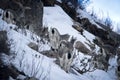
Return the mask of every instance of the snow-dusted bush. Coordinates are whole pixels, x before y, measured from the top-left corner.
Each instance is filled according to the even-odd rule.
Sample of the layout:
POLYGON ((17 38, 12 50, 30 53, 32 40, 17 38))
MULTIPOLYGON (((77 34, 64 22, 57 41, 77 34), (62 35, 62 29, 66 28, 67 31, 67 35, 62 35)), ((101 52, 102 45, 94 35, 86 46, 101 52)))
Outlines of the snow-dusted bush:
POLYGON ((107 27, 111 28, 113 23, 110 17, 109 16, 105 18, 104 22, 107 27))
POLYGON ((78 0, 78 5, 80 9, 85 9, 86 7, 90 2, 90 0, 78 0))

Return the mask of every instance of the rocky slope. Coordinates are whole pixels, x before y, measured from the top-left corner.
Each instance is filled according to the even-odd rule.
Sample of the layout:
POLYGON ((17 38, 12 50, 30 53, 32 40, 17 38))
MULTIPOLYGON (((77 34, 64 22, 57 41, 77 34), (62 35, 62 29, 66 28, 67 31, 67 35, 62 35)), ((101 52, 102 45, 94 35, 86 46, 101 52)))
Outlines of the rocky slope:
MULTIPOLYGON (((119 57, 119 47, 119 40, 118 35, 114 34, 116 39, 114 41, 112 33, 109 32, 104 29, 102 24, 99 23, 91 17, 88 13, 84 11, 79 9, 78 12, 80 14, 77 20, 77 22, 68 15, 70 14, 72 10, 71 9, 67 15, 63 6, 68 10, 69 10, 68 6, 67 8, 66 7, 66 5, 61 5, 62 3, 50 0, 50 1, 45 0, 44 4, 44 6, 46 2, 47 7, 43 7, 43 23, 40 19, 40 25, 44 25, 42 27, 40 26, 40 31, 35 29, 34 24, 31 29, 24 27, 26 26, 22 25, 23 28, 19 27, 19 25, 16 25, 12 23, 8 24, 3 18, 9 19, 11 22, 11 18, 6 18, 6 16, 2 15, 0 17, 0 51, 0 65, 1 63, 0 70, 0 79, 3 80, 13 79, 30 80, 38 80, 36 79, 43 80, 104 80, 117 80, 117 72, 119 76, 119 57), (6 74, 8 70, 9 72, 10 73, 6 74), (48 7, 51 6, 52 4, 52 7, 48 7)), ((38 13, 35 12, 36 15, 39 15, 39 12, 41 12, 42 8, 38 13)), ((33 8, 33 6, 25 4, 29 7, 33 8)), ((34 22, 34 19, 29 19, 29 20, 34 22)), ((4 12, 2 11, 4 10, 0 10, 1 14, 4 12)), ((4 4, 0 7, 3 9, 2 7, 4 7, 4 4)), ((31 1, 33 0, 27 0, 29 1, 27 2, 31 1)), ((6 0, 4 1, 8 1, 10 0, 6 0)), ((14 4, 14 0, 12 0, 13 2, 14 4)), ((34 14, 34 11, 33 13, 30 14, 34 14)))

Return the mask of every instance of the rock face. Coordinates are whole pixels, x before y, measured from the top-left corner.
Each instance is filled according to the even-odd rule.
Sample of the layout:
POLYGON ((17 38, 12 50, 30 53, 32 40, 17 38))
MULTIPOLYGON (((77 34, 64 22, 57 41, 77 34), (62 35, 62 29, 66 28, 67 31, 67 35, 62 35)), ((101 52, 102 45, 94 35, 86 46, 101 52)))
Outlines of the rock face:
POLYGON ((59 6, 61 6, 63 10, 74 20, 77 20, 77 14, 75 9, 75 6, 73 7, 73 5, 68 5, 69 3, 72 3, 73 4, 73 2, 77 1, 77 0, 71 0, 71 1, 70 0, 61 0, 62 1, 62 3, 58 1, 57 0, 55 1, 55 4, 59 5, 59 6), (71 2, 71 1, 73 1, 71 2), (72 6, 72 7, 71 7, 72 6))
POLYGON ((64 40, 60 42, 59 51, 59 56, 62 57, 64 53, 65 54, 68 53, 72 53, 73 49, 73 44, 71 42, 65 41, 64 40))
POLYGON ((34 77, 29 77, 31 78, 27 78, 24 80, 40 80, 34 77))
POLYGON ((40 31, 42 26, 43 12, 43 5, 41 1, 42 0, 1 0, 0 7, 1 8, 5 10, 4 13, 4 14, 3 18, 6 22, 15 24, 19 26, 21 28, 25 28, 25 26, 31 31, 37 34, 38 35, 40 31))
POLYGON ((120 55, 118 55, 117 63, 118 65, 116 71, 117 77, 118 75, 118 80, 120 80, 120 55))
POLYGON ((55 0, 40 0, 43 2, 44 6, 54 6, 55 2, 55 0))
POLYGON ((7 42, 7 32, 5 31, 0 31, 0 53, 4 53, 9 54, 9 46, 7 42))
POLYGON ((108 65, 109 67, 108 61, 106 61, 106 57, 102 54, 98 54, 100 55, 95 55, 94 57, 94 61, 93 59, 95 68, 100 69, 107 71, 108 69, 108 65))

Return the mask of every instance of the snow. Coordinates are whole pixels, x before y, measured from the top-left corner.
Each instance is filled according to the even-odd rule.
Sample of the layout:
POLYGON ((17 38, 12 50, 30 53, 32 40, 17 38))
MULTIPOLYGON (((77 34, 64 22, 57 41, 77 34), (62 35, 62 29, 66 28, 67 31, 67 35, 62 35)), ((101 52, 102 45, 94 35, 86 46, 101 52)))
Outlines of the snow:
MULTIPOLYGON (((82 42, 83 43, 90 49, 88 45, 85 44, 85 42, 88 42, 78 31, 73 28, 72 29, 73 21, 64 11, 63 11, 61 7, 57 6, 53 7, 44 7, 44 14, 43 21, 44 21, 43 25, 47 25, 50 29, 52 27, 53 29, 53 27, 57 29, 58 29, 59 33, 62 34, 69 34, 70 36, 74 36, 77 40, 82 42)), ((95 36, 94 36, 88 32, 86 31, 84 31, 85 36, 92 42, 94 38, 95 40, 95 36)))
MULTIPOLYGON (((39 44, 39 51, 49 50, 50 48, 49 44, 46 42, 44 45, 42 42, 38 43, 37 40, 37 39, 40 40, 39 36, 33 35, 28 31, 26 31, 27 33, 27 35, 25 35, 19 30, 18 32, 10 28, 11 25, 14 29, 14 27, 18 27, 17 26, 10 24, 8 24, 4 21, 3 21, 0 16, 0 30, 7 30, 8 33, 7 33, 9 41, 11 41, 11 49, 12 55, 10 56, 3 55, 3 60, 4 60, 6 64, 12 64, 20 71, 22 71, 27 75, 31 77, 33 76, 39 79, 40 80, 116 80, 112 78, 111 78, 109 74, 109 73, 106 72, 101 70, 96 70, 93 72, 89 72, 84 74, 80 74, 76 75, 71 73, 67 73, 63 70, 57 65, 54 63, 54 59, 50 58, 47 57, 43 55, 39 52, 32 49, 27 46, 30 42, 35 42, 33 43, 39 44), (32 39, 31 36, 34 37, 36 38, 34 39, 32 39)), ((76 39, 77 37, 77 41, 81 41, 82 42, 90 49, 90 47, 89 46, 85 44, 85 42, 89 42, 85 39, 87 38, 89 40, 92 42, 95 37, 95 36, 86 31, 84 31, 84 35, 87 37, 83 37, 79 32, 72 28, 73 20, 63 11, 61 7, 57 6, 53 7, 44 7, 43 24, 48 27, 49 27, 49 30, 52 27, 57 28, 61 35, 62 34, 68 34, 72 37, 73 35, 76 39)), ((82 59, 87 55, 83 55, 83 53, 78 53, 80 54, 80 58, 82 59)), ((88 57, 90 57, 91 56, 87 56, 88 57)), ((114 63, 113 61, 112 65, 114 63)), ((88 17, 87 15, 86 17, 88 17)))
POLYGON ((110 75, 105 72, 105 71, 100 70, 96 70, 93 72, 89 72, 85 74, 90 80, 114 80, 112 79, 111 79, 110 75))

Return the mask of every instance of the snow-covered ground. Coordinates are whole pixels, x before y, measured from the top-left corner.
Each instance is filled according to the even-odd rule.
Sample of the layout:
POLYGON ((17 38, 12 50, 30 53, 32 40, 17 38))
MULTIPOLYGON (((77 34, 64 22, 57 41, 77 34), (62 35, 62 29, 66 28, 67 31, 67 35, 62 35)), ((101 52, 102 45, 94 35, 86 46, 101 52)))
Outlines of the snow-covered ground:
MULTIPOLYGON (((57 6, 55 7, 45 7, 44 10, 44 15, 43 20, 44 24, 43 22, 44 25, 49 27, 49 29, 54 27, 54 28, 58 29, 59 33, 62 34, 68 34, 72 37, 73 36, 74 37, 79 41, 84 42, 82 43, 89 42, 81 35, 80 34, 78 31, 73 28, 72 29, 73 21, 64 11, 63 11, 61 7, 57 6)), ((92 43, 93 39, 95 39, 95 36, 94 36, 88 32, 86 31, 84 31, 84 33, 87 39, 88 38, 92 43)), ((84 44, 88 47, 89 49, 88 45, 84 44)))
MULTIPOLYGON (((47 42, 44 44, 41 42, 38 43, 36 40, 37 39, 41 40, 40 39, 39 37, 35 35, 31 35, 29 31, 27 31, 27 35, 23 35, 21 31, 18 32, 12 29, 10 29, 11 25, 12 27, 16 27, 15 25, 9 24, 8 24, 1 19, 1 16, 0 19, 0 31, 3 30, 7 30, 8 39, 10 40, 12 44, 11 47, 11 52, 13 53, 11 56, 3 55, 3 58, 6 64, 13 64, 18 70, 23 71, 26 75, 31 76, 33 76, 39 79, 40 80, 115 80, 115 76, 114 71, 115 70, 111 71, 111 74, 108 73, 110 72, 106 72, 102 70, 96 70, 92 72, 89 72, 84 74, 80 74, 76 75, 72 73, 67 73, 63 70, 57 65, 54 63, 54 59, 49 58, 45 56, 34 50, 33 50, 27 46, 28 43, 33 42, 39 44, 39 49, 43 51, 44 50, 49 50, 50 48, 49 44, 47 42), (30 36, 35 37, 33 40, 30 36), (111 76, 112 72, 113 74, 113 76, 111 76)), ((85 42, 89 42, 85 39, 87 38, 89 40, 92 42, 92 41, 95 37, 95 36, 86 31, 84 31, 84 35, 87 37, 83 37, 79 32, 72 28, 73 20, 63 11, 61 7, 57 6, 53 7, 44 7, 43 23, 45 27, 46 26, 50 28, 49 29, 52 27, 57 28, 61 35, 62 34, 69 34, 72 38, 72 36, 78 39, 76 40, 83 42, 90 50, 90 47, 89 46, 85 44, 85 42)), ((86 57, 83 55, 79 57, 86 57)))

